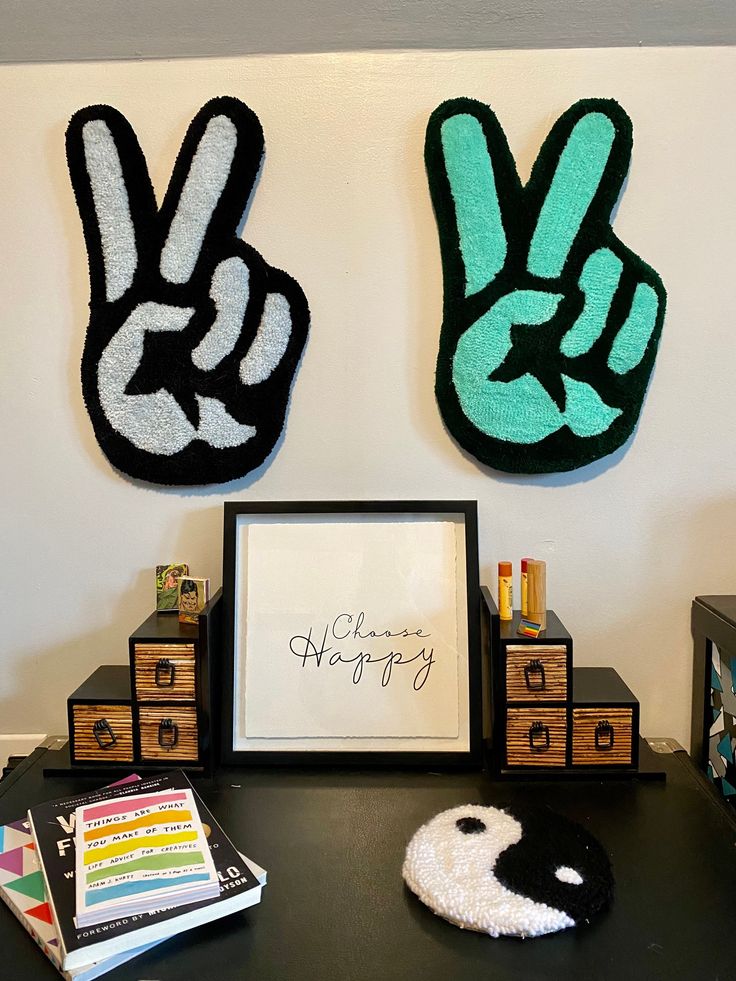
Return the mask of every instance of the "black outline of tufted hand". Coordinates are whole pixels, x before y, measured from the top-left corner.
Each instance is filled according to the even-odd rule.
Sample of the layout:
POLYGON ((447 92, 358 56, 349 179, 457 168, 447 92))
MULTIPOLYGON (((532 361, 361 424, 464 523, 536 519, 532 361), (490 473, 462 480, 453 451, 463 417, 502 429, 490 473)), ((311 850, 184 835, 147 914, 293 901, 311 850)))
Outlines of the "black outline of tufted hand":
POLYGON ((157 483, 184 485, 224 482, 248 474, 270 455, 282 430, 292 384, 307 337, 309 322, 308 302, 296 280, 270 265, 236 234, 257 177, 263 152, 263 133, 256 115, 240 100, 222 96, 207 103, 193 119, 181 147, 162 206, 158 208, 142 150, 130 124, 116 109, 102 104, 82 109, 72 117, 66 135, 67 159, 87 244, 90 274, 90 315, 82 362, 83 394, 100 447, 113 465, 133 477, 157 483))

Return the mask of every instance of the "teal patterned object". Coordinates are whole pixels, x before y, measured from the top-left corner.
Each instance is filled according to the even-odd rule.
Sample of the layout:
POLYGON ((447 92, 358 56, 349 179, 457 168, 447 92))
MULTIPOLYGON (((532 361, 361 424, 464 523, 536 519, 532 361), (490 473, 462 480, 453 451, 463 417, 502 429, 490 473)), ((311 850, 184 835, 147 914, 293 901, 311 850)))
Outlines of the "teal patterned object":
POLYGON ((443 102, 430 117, 426 134, 425 161, 439 232, 444 278, 444 312, 437 366, 436 395, 445 423, 457 442, 482 462, 502 471, 525 473, 561 472, 575 469, 611 453, 628 439, 637 422, 654 364, 665 311, 666 293, 658 274, 614 236, 610 217, 628 170, 632 146, 631 120, 614 100, 580 100, 559 118, 542 146, 527 186, 522 186, 502 128, 490 108, 469 98, 443 102))
POLYGON ((712 716, 711 726, 708 735, 708 775, 722 793, 725 798, 736 804, 736 697, 734 673, 736 669, 736 657, 712 643, 711 664, 710 705, 712 716))

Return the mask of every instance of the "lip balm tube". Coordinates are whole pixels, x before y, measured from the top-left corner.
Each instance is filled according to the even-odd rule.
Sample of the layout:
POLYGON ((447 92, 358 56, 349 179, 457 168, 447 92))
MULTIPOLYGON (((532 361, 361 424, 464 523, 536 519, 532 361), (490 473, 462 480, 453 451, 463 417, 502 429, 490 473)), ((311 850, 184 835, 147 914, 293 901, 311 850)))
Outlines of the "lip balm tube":
POLYGON ((528 618, 541 626, 542 630, 546 629, 547 600, 546 595, 546 562, 537 560, 528 560, 528 618))
POLYGON ((499 616, 501 620, 511 620, 513 617, 513 608, 512 585, 513 579, 512 566, 511 562, 506 561, 498 563, 498 598, 499 616))
POLYGON ((527 565, 529 561, 534 561, 528 557, 526 557, 521 559, 521 612, 522 616, 526 617, 528 613, 528 569, 527 565))

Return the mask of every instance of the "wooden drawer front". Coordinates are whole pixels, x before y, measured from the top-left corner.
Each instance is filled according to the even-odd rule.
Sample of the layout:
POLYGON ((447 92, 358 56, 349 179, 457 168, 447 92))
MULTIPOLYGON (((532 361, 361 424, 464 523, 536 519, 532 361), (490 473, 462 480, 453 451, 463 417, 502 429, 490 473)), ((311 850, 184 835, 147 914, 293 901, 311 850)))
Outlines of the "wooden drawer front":
POLYGON ((508 702, 565 700, 568 692, 567 663, 567 649, 565 645, 507 645, 506 650, 506 696, 508 702))
POLYGON ((573 708, 572 737, 572 765, 591 766, 632 764, 632 740, 633 712, 631 708, 573 708))
POLYGON ((528 707, 530 708, 508 708, 507 713, 507 729, 506 733, 507 753, 507 764, 513 766, 519 765, 543 767, 566 766, 566 746, 567 724, 566 709, 562 707, 556 708, 528 707))
POLYGON ((148 701, 195 700, 195 659, 194 644, 183 643, 181 644, 135 644, 134 649, 135 681, 135 690, 137 701, 148 701))
POLYGON ((193 760, 198 759, 198 740, 197 711, 195 706, 150 706, 138 705, 140 733, 141 755, 142 760, 160 759, 193 760))
POLYGON ((74 736, 74 757, 75 761, 92 760, 134 761, 132 710, 130 705, 105 705, 73 704, 72 709, 74 736))

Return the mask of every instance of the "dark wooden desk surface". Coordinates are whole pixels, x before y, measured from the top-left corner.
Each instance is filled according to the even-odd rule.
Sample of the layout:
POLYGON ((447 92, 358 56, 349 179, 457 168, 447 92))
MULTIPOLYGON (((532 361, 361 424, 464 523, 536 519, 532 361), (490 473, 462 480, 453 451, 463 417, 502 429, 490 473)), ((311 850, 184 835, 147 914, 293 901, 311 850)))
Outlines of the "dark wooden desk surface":
MULTIPOLYGON (((605 979, 620 981, 736 981, 736 825, 683 753, 658 757, 668 772, 667 782, 494 783, 480 773, 447 774, 329 770, 223 769, 212 782, 198 782, 198 790, 239 847, 268 869, 269 881, 260 906, 167 942, 106 976, 113 981, 156 979, 163 981, 230 981, 419 981, 605 979), (501 804, 522 801, 545 805, 582 822, 601 839, 611 856, 618 887, 613 907, 591 927, 532 940, 498 939, 462 931, 434 916, 404 887, 400 873, 405 846, 417 827, 442 809, 468 802, 501 804)), ((0 785, 0 824, 22 816, 28 805, 90 787, 89 782, 64 778, 42 779, 42 765, 50 763, 50 752, 42 750, 0 785)), ((13 981, 54 979, 56 973, 8 911, 0 904, 1 977, 13 981)))

